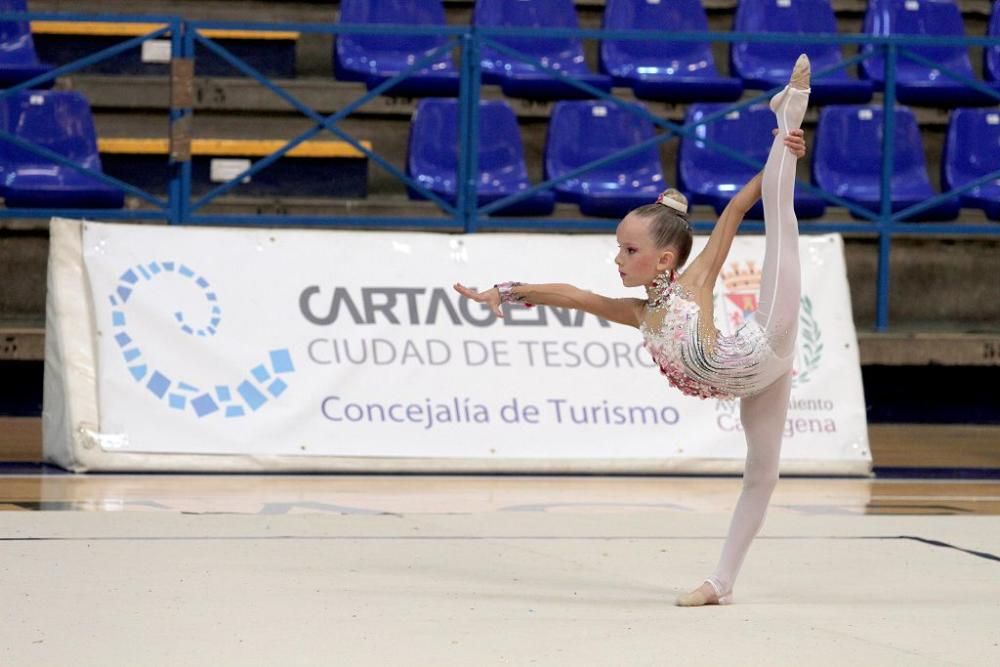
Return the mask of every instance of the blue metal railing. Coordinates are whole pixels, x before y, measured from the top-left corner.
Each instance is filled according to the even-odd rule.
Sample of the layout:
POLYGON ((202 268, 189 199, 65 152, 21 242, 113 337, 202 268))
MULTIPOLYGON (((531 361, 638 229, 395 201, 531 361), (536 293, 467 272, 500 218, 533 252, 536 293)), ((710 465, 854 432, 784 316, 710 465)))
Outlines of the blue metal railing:
MULTIPOLYGON (((743 99, 693 125, 678 124, 653 114, 643 106, 605 93, 497 40, 501 38, 524 37, 738 43, 743 42, 855 45, 861 52, 836 66, 812 73, 815 80, 880 54, 885 60, 882 198, 879 214, 800 180, 796 185, 864 219, 860 222, 812 222, 802 230, 808 233, 866 233, 878 236, 879 250, 876 330, 887 329, 890 284, 889 256, 894 235, 943 234, 1000 237, 1000 226, 962 223, 907 223, 902 220, 1000 176, 999 171, 893 214, 889 192, 894 152, 895 67, 900 57, 937 68, 945 76, 1000 100, 998 91, 934 63, 909 49, 922 46, 1000 47, 1000 38, 696 32, 692 33, 580 29, 487 28, 472 26, 435 26, 193 21, 171 16, 0 13, 0 20, 35 20, 162 24, 159 28, 60 67, 0 92, 0 100, 116 56, 149 40, 170 36, 173 61, 195 60, 197 45, 256 81, 311 120, 314 125, 228 181, 193 200, 190 155, 173 151, 174 143, 191 139, 173 134, 167 200, 118 179, 86 168, 40 146, 26 142, 0 127, 0 140, 95 178, 149 203, 153 208, 132 210, 0 209, 0 217, 84 216, 114 220, 160 219, 176 224, 430 227, 469 232, 490 228, 613 231, 618 219, 494 218, 490 214, 556 184, 678 137, 693 137, 696 127, 716 121, 729 113, 769 99, 780 87, 743 99), (480 51, 485 45, 560 81, 652 122, 661 132, 649 140, 594 161, 571 172, 483 206, 477 203, 480 67, 480 51), (255 215, 204 213, 205 206, 278 161, 295 147, 325 131, 346 142, 388 174, 436 204, 446 217, 255 215), (427 36, 444 37, 445 43, 333 114, 324 116, 204 33, 210 30, 293 31, 300 33, 427 36), (429 189, 338 126, 349 115, 443 55, 455 51, 460 61, 458 191, 454 205, 429 189)), ((171 97, 169 119, 172 130, 189 121, 193 110, 171 97)), ((764 165, 701 136, 698 140, 731 159, 759 169, 764 165)), ((698 233, 712 230, 713 220, 695 220, 692 224, 698 233)), ((763 222, 744 221, 741 231, 763 232, 763 222)))

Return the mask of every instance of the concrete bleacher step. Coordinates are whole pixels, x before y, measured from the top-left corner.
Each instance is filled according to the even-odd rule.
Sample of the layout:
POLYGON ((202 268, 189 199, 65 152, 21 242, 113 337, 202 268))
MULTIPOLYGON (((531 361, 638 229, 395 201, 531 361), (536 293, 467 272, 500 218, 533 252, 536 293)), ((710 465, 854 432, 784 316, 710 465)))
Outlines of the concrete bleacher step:
MULTIPOLYGON (((116 23, 89 21, 36 20, 31 22, 31 29, 36 51, 42 61, 57 63, 70 62, 138 36, 147 35, 168 25, 161 23, 116 23)), ((247 62, 266 76, 287 78, 296 76, 296 46, 301 34, 295 31, 272 31, 228 29, 206 29, 199 33, 247 62)), ((96 63, 85 70, 118 74, 169 74, 171 51, 169 35, 164 35, 113 57, 96 63)), ((234 67, 198 43, 196 47, 197 70, 204 75, 239 75, 234 67)))
MULTIPOLYGON (((60 79, 60 87, 77 90, 85 94, 94 109, 165 111, 169 109, 169 88, 164 85, 165 77, 153 75, 125 75, 73 74, 60 79)), ((196 76, 194 82, 194 111, 238 111, 242 113, 299 113, 294 108, 256 81, 245 78, 196 76)), ((277 82, 292 95, 319 113, 330 114, 340 110, 366 93, 365 84, 317 78, 283 79, 277 82)), ((555 102, 504 97, 499 86, 483 85, 481 96, 483 100, 506 99, 521 120, 548 120, 555 102)), ((378 96, 355 111, 356 116, 393 116, 409 118, 415 110, 419 99, 398 97, 378 96)), ((947 127, 949 115, 948 109, 913 107, 913 111, 921 127, 947 127)), ((687 105, 642 101, 652 113, 673 122, 683 121, 687 105)), ((638 102, 630 88, 615 87, 613 91, 616 97, 629 102, 638 102)), ((816 124, 819 109, 813 108, 807 112, 804 122, 807 126, 816 124)), ((761 91, 745 91, 742 100, 749 100, 759 95, 761 91)), ((882 105, 882 93, 876 93, 871 104, 882 105)))
POLYGON ((13 361, 36 361, 44 359, 44 323, 32 325, 26 325, 22 323, 14 324, 0 324, 0 360, 13 361))
MULTIPOLYGON (((292 189, 298 196, 311 197, 365 198, 368 193, 368 168, 366 155, 345 141, 314 140, 301 143, 289 151, 268 168, 244 180, 235 190, 242 195, 257 196, 283 196, 292 189)), ((104 173, 151 192, 166 194, 170 177, 169 142, 166 138, 104 137, 97 139, 104 173)), ((196 196, 204 193, 246 171, 255 162, 281 149, 287 143, 283 140, 202 138, 191 140, 192 191, 196 196)), ((360 141, 361 146, 368 150, 373 149, 371 141, 360 141)))
POLYGON ((898 469, 981 469, 1000 470, 1000 426, 941 424, 870 424, 868 430, 874 465, 878 467, 898 469))
POLYGON ((42 421, 40 417, 8 417, 0 416, 0 462, 17 462, 36 463, 42 461, 42 421))

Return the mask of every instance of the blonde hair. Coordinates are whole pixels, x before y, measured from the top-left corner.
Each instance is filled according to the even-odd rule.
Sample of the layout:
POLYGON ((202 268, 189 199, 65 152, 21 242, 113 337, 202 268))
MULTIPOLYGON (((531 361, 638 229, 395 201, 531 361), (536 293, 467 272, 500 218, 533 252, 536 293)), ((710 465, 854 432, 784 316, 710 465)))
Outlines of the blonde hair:
POLYGON ((631 213, 649 221, 650 234, 657 248, 674 247, 677 251, 677 268, 681 267, 688 259, 693 243, 693 231, 688 218, 688 201, 684 194, 674 188, 670 188, 662 193, 654 203, 641 206, 635 209, 631 213))

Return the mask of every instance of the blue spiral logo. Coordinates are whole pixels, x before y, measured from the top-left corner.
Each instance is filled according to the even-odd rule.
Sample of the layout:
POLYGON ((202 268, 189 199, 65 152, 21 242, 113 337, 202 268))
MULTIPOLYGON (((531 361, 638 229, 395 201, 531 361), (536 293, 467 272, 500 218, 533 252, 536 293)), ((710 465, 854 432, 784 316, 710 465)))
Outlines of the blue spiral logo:
POLYGON ((199 328, 186 321, 183 312, 175 312, 174 316, 183 333, 200 338, 215 336, 223 313, 208 281, 183 264, 171 261, 137 265, 127 270, 120 276, 118 285, 110 296, 114 336, 132 377, 158 399, 166 401, 170 408, 180 411, 191 410, 199 419, 220 412, 227 418, 242 417, 261 408, 269 400, 278 398, 287 388, 286 382, 277 376, 293 373, 295 369, 290 353, 286 348, 271 350, 266 360, 250 369, 245 377, 236 385, 215 385, 206 390, 156 369, 145 361, 142 350, 128 333, 125 307, 141 281, 152 281, 161 275, 172 274, 191 280, 201 291, 211 309, 209 321, 199 328))

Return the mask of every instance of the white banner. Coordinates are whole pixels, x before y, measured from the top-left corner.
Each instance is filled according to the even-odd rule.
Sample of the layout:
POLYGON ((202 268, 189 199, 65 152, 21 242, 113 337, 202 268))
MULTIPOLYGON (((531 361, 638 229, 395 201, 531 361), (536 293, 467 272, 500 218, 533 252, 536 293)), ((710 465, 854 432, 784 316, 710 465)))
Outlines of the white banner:
MULTIPOLYGON (((641 290, 622 288, 613 261, 617 246, 613 235, 464 234, 185 228, 84 223, 84 260, 95 307, 101 446, 106 451, 214 455, 396 457, 476 459, 744 459, 738 401, 701 400, 684 396, 667 384, 644 351, 639 331, 571 310, 510 307, 499 321, 485 306, 462 299, 450 286, 457 281, 481 287, 503 280, 566 282, 611 296, 644 296, 641 290)), ((864 401, 841 239, 834 235, 802 237, 803 295, 796 373, 781 458, 849 463, 852 470, 869 460, 864 401)), ((732 332, 755 307, 764 247, 762 237, 737 237, 718 287, 715 318, 722 332, 732 332)), ((706 240, 698 237, 694 254, 706 240)))

